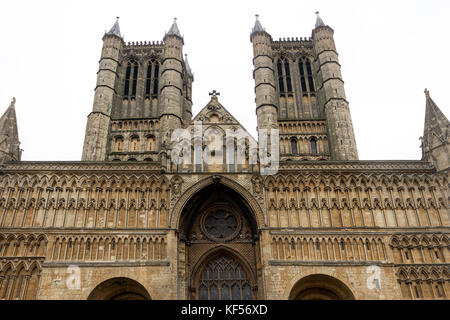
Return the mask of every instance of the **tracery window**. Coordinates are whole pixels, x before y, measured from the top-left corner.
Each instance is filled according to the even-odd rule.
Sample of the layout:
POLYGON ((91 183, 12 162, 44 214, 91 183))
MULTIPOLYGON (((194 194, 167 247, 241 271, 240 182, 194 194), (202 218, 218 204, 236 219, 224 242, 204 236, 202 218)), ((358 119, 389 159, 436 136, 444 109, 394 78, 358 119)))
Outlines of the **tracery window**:
POLYGON ((146 78, 146 98, 155 97, 159 96, 158 95, 158 91, 159 71, 159 63, 157 60, 153 59, 148 63, 146 78))
POLYGON ((312 93, 315 92, 315 87, 313 78, 311 62, 309 58, 305 57, 303 57, 299 59, 299 63, 300 79, 302 92, 304 95, 308 93, 312 93))
POLYGON ((236 236, 240 229, 240 222, 238 216, 231 211, 224 208, 214 208, 205 214, 202 220, 202 227, 205 233, 211 240, 218 241, 225 241, 233 239, 236 236))
POLYGON ((131 59, 128 63, 125 76, 124 95, 125 98, 135 98, 136 96, 138 72, 139 67, 137 62, 131 59))
POLYGON ((284 58, 285 57, 281 57, 277 64, 278 77, 279 81, 279 85, 280 95, 284 95, 287 94, 292 95, 292 84, 290 68, 289 60, 284 58))
POLYGON ((307 95, 308 93, 312 93, 316 91, 316 86, 315 88, 314 81, 312 71, 311 61, 307 57, 303 57, 298 60, 298 68, 300 72, 300 82, 302 89, 302 93, 303 95, 307 95))
POLYGON ((246 272, 239 262, 227 256, 219 256, 205 266, 201 273, 198 286, 198 296, 199 300, 251 300, 252 298, 251 286, 246 272))

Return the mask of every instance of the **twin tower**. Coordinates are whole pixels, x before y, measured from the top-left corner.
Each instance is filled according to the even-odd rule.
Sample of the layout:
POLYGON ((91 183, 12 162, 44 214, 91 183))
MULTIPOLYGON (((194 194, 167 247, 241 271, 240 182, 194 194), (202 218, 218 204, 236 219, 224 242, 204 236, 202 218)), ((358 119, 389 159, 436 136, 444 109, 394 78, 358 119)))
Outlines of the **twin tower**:
MULTIPOLYGON (((179 31, 176 20, 161 42, 139 42, 125 43, 117 21, 109 32, 105 33, 96 86, 93 110, 88 118, 82 160, 87 161, 161 161, 161 155, 170 148, 171 133, 178 128, 186 128, 192 125, 192 85, 194 77, 183 51, 184 40, 179 31)), ((317 14, 317 22, 310 38, 291 38, 274 41, 271 36, 262 26, 257 16, 250 38, 254 49, 254 72, 258 129, 280 129, 280 155, 282 161, 321 160, 341 161, 359 160, 348 101, 346 99, 339 61, 333 37, 334 32, 317 14)))

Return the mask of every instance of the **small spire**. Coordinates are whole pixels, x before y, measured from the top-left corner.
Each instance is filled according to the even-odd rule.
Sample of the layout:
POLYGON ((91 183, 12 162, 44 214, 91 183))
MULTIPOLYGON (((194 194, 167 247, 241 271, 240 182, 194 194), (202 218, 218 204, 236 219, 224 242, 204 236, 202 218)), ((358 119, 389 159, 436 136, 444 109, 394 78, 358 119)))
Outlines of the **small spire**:
POLYGON ((262 26, 262 25, 259 20, 259 14, 257 14, 255 15, 256 19, 255 24, 253 30, 252 28, 252 33, 257 32, 264 32, 265 30, 262 26))
POLYGON ((182 38, 181 34, 177 25, 177 19, 175 16, 174 21, 171 27, 167 33, 167 35, 175 35, 181 38, 182 38))
POLYGON ((121 38, 122 38, 122 36, 120 32, 119 19, 119 17, 116 17, 116 21, 112 28, 110 30, 107 34, 110 35, 115 35, 121 38))
POLYGON ((185 63, 186 71, 189 76, 193 78, 193 74, 190 67, 187 57, 187 54, 185 54, 185 63))
POLYGON ((425 88, 426 102, 425 122, 424 129, 424 134, 422 140, 423 159, 433 163, 438 170, 444 170, 450 166, 449 160, 450 150, 448 146, 450 143, 450 122, 431 97, 429 91, 425 88))
POLYGON ((17 120, 15 108, 16 99, 12 98, 9 108, 5 112, 0 118, 0 162, 9 161, 21 161, 21 153, 19 137, 18 132, 17 120))
POLYGON ((319 11, 317 11, 316 14, 317 15, 315 28, 324 27, 325 25, 319 14, 319 11))

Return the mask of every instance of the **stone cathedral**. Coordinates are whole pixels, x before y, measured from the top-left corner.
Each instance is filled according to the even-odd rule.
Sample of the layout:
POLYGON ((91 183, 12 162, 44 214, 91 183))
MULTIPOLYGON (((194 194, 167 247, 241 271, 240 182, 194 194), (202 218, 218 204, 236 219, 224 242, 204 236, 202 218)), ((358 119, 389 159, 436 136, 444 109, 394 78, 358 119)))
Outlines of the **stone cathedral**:
POLYGON ((258 132, 278 132, 276 141, 271 147, 279 157, 278 171, 270 175, 261 174, 263 167, 260 157, 255 162, 255 144, 261 145, 261 138, 222 138, 225 132, 248 132, 219 101, 221 95, 213 90, 210 102, 196 115, 192 114, 192 87, 194 75, 183 52, 184 39, 175 20, 162 41, 125 43, 118 21, 104 34, 92 112, 88 116, 81 162, 22 162, 14 99, 0 120, 0 300, 38 299, 189 299, 193 300, 336 299, 351 300, 450 299, 450 249, 449 175, 450 123, 426 91, 425 125, 422 140, 423 159, 419 161, 360 161, 332 29, 318 16, 311 37, 273 39, 257 18, 249 38, 252 43, 258 132), (235 159, 242 145, 242 161, 210 162, 205 159, 209 139, 222 147, 222 152, 209 152, 211 158, 235 159), (177 130, 187 132, 194 146, 178 150, 172 138, 177 130), (174 161, 175 155, 191 161, 180 163, 174 161))

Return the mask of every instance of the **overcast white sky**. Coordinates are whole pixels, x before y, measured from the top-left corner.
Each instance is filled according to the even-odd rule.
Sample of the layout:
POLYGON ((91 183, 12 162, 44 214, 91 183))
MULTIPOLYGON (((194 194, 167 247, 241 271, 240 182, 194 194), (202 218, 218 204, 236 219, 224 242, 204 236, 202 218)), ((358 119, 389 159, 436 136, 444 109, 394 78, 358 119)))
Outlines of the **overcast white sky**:
POLYGON ((17 98, 16 108, 24 161, 80 160, 87 118, 92 109, 96 76, 104 32, 112 27, 116 16, 120 16, 120 27, 126 41, 160 41, 176 16, 185 41, 184 51, 188 55, 195 77, 193 88, 195 115, 210 101, 208 94, 213 88, 221 92, 220 102, 256 137, 256 125, 254 83, 252 76, 252 47, 249 36, 257 12, 265 29, 276 39, 280 37, 309 37, 315 22, 314 11, 320 11, 324 22, 335 30, 335 36, 361 160, 419 160, 421 156, 419 137, 423 135, 425 104, 424 88, 428 87, 434 100, 445 114, 450 117, 449 59, 450 45, 450 4, 449 0, 329 1, 268 1, 204 0, 186 1, 114 1, 0 1, 0 113, 4 112, 13 96, 17 98))

